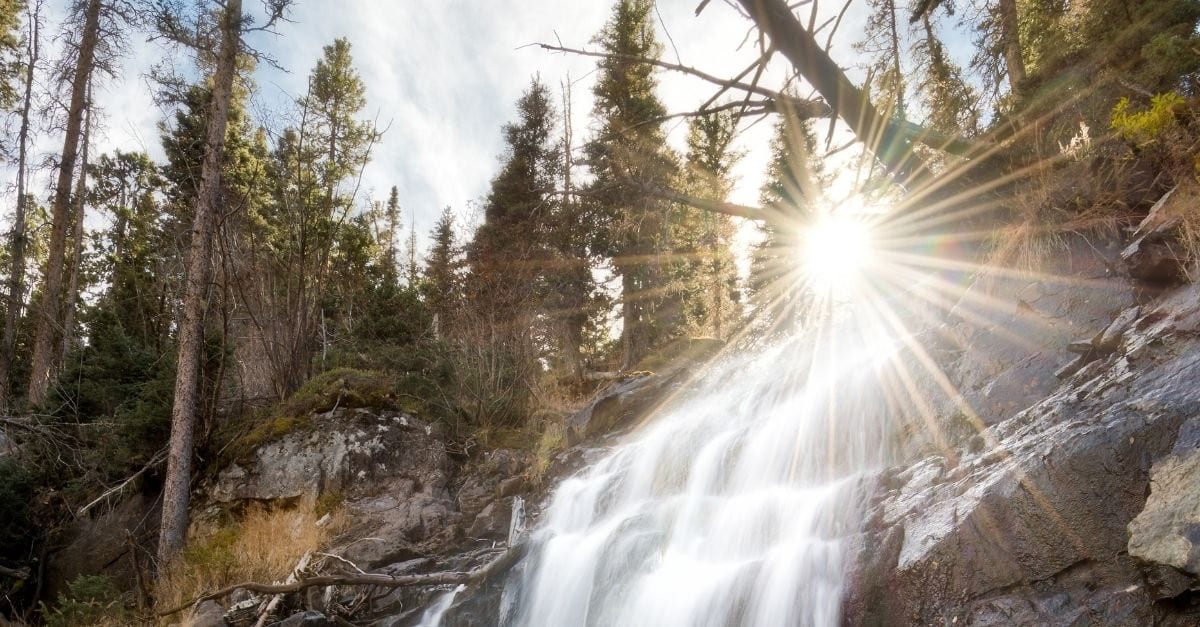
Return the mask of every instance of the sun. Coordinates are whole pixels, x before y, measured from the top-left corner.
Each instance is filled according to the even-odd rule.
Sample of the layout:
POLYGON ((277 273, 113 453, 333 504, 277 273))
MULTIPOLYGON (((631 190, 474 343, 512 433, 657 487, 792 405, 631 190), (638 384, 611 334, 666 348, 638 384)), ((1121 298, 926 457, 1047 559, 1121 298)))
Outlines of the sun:
POLYGON ((860 214, 825 214, 806 228, 800 252, 802 271, 807 280, 814 288, 831 291, 848 291, 860 282, 865 272, 874 263, 874 248, 868 222, 860 214))

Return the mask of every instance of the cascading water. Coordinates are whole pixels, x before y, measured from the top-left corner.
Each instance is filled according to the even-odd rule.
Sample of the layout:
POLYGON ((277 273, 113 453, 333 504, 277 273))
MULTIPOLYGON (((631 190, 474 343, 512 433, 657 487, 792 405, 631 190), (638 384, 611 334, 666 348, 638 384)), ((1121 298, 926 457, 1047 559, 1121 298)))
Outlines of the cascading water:
POLYGON ((839 619, 846 557, 842 540, 857 530, 861 511, 860 477, 885 462, 886 431, 880 369, 892 351, 888 343, 851 324, 840 324, 840 332, 811 333, 711 367, 690 398, 674 399, 655 419, 580 474, 561 483, 530 536, 531 554, 509 576, 497 624, 543 626, 837 625, 839 619))

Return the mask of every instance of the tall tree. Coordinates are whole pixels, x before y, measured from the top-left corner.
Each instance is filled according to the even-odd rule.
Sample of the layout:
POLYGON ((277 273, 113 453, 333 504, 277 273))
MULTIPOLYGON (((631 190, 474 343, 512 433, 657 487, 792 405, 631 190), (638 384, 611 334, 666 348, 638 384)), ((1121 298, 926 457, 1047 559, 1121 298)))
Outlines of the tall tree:
MULTIPOLYGON (((725 339, 730 328, 739 318, 736 262, 732 249, 732 240, 736 229, 730 216, 689 207, 679 207, 674 227, 680 232, 676 238, 675 269, 683 314, 694 332, 725 339)), ((716 202, 725 202, 733 187, 732 170, 742 155, 733 149, 732 143, 736 133, 737 117, 735 110, 726 110, 693 118, 689 122, 685 170, 685 186, 693 196, 716 202)))
POLYGON ((599 62, 599 75, 594 88, 595 101, 593 114, 598 123, 598 135, 585 148, 594 177, 593 190, 603 217, 596 242, 599 253, 612 259, 613 266, 621 280, 623 366, 630 367, 671 334, 671 322, 664 319, 663 290, 665 283, 662 263, 669 250, 669 203, 638 191, 641 185, 670 189, 677 170, 674 154, 669 150, 661 124, 666 109, 655 93, 657 83, 654 66, 643 60, 658 58, 661 52, 650 15, 653 9, 652 0, 618 0, 612 16, 595 40, 606 54, 599 62))
POLYGON ((385 269, 388 277, 396 277, 391 279, 393 282, 398 279, 400 264, 400 256, 398 234, 401 226, 399 194, 397 186, 393 186, 390 191, 388 200, 385 207, 383 236, 381 242, 383 248, 385 269))
MULTIPOLYGON (((0 0, 0 107, 7 109, 17 102, 20 92, 27 54, 28 41, 23 42, 21 30, 22 23, 21 14, 26 13, 27 30, 33 26, 28 19, 40 13, 40 0, 34 0, 35 7, 26 7, 26 0, 0 0)), ((0 141, 0 152, 8 152, 7 137, 0 141)))
MULTIPOLYGON (((258 220, 269 227, 262 231, 262 262, 269 270, 259 278, 268 283, 258 290, 262 297, 249 305, 262 311, 258 332, 265 352, 273 356, 271 365, 274 391, 281 399, 291 393, 309 376, 318 328, 326 320, 321 305, 329 290, 333 260, 360 234, 352 223, 359 177, 379 136, 373 124, 358 118, 366 104, 365 86, 353 66, 349 41, 339 38, 323 49, 323 55, 310 74, 308 91, 297 103, 299 119, 295 127, 284 131, 273 154, 274 197, 258 220)), ((343 317, 349 312, 331 312, 335 318, 343 317)))
POLYGON ((455 215, 448 205, 443 211, 431 233, 431 244, 424 271, 424 282, 422 286, 426 302, 434 317, 435 335, 440 336, 445 334, 453 313, 461 303, 461 267, 460 254, 455 232, 455 215))
POLYGON ((62 149, 59 160, 57 182, 53 199, 49 251, 43 274, 43 290, 31 361, 31 369, 27 397, 29 404, 38 405, 45 400, 49 387, 55 352, 55 341, 61 325, 64 272, 68 223, 70 219, 70 202, 89 83, 95 66, 95 53, 100 31, 103 0, 87 0, 79 33, 76 61, 71 79, 70 96, 62 149))
POLYGON ((241 0, 227 0, 219 17, 219 46, 212 78, 212 95, 204 147, 204 153, 188 254, 185 295, 179 312, 177 348, 177 367, 173 401, 167 473, 164 480, 162 514, 158 551, 160 568, 170 564, 185 545, 191 482, 191 468, 203 340, 204 317, 207 307, 213 237, 220 207, 221 173, 227 123, 244 23, 241 0))
POLYGON ((784 218, 759 224, 761 239, 751 252, 751 271, 747 287, 755 323, 767 328, 789 330, 799 323, 804 294, 800 273, 797 268, 796 253, 802 246, 801 227, 812 219, 821 195, 818 180, 823 166, 816 152, 816 140, 809 123, 785 114, 777 124, 771 144, 771 155, 764 183, 760 193, 760 201, 764 207, 773 208, 784 218))
POLYGON ((561 201, 551 206, 553 213, 545 220, 549 259, 544 278, 546 299, 544 304, 551 324, 557 331, 557 337, 550 340, 556 350, 553 356, 569 375, 574 386, 582 386, 584 379, 584 349, 585 337, 603 306, 596 287, 588 246, 593 227, 590 222, 590 213, 582 201, 576 197, 573 183, 574 157, 574 143, 571 82, 569 77, 562 83, 561 201))
POLYGON ((10 242, 11 263, 7 286, 7 303, 3 335, 0 345, 0 411, 8 410, 12 383, 12 369, 16 344, 17 329, 24 303, 26 255, 26 209, 28 201, 27 185, 28 181, 28 154, 32 121, 34 76, 40 56, 41 0, 36 0, 27 6, 26 19, 25 52, 22 61, 22 96, 17 144, 16 205, 10 242))
MULTIPOLYGON (((74 222, 71 228, 72 248, 70 262, 69 277, 63 297, 65 311, 63 317, 61 345, 54 363, 62 364, 75 342, 75 316, 78 302, 80 298, 80 279, 84 261, 86 203, 87 191, 89 147, 92 119, 90 104, 84 118, 80 155, 80 165, 73 205, 74 222)), ((91 96, 89 87, 88 99, 90 103, 91 96)))
POLYGON ((913 46, 914 55, 917 59, 918 80, 917 88, 926 112, 926 127, 943 134, 973 137, 978 131, 979 121, 978 98, 973 88, 963 77, 960 69, 949 56, 943 44, 936 35, 931 16, 927 14, 920 19, 921 32, 913 46))
POLYGON ((104 248, 105 258, 108 267, 107 286, 99 305, 110 310, 122 333, 144 346, 156 351, 165 350, 178 272, 172 259, 174 234, 166 229, 157 195, 164 182, 148 154, 117 152, 112 155, 101 155, 92 169, 89 202, 109 217, 110 224, 104 248))
POLYGON ((545 255, 546 225, 557 199, 553 193, 560 166, 560 149, 554 139, 557 114, 550 102, 548 89, 535 77, 517 103, 518 121, 504 126, 505 152, 501 172, 494 178, 484 207, 485 221, 479 228, 467 248, 467 261, 471 269, 468 291, 472 303, 486 307, 490 315, 498 320, 515 320, 521 317, 519 309, 533 310, 540 306, 538 283, 544 269, 542 262, 545 255))

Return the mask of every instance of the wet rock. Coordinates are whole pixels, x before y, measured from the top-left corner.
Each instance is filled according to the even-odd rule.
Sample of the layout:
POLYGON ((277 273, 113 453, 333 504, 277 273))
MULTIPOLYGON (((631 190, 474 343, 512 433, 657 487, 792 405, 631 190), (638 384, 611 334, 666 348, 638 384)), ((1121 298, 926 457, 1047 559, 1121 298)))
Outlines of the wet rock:
POLYGON ((1122 251, 1121 258, 1127 273, 1133 278, 1143 282, 1155 285, 1170 285, 1182 283, 1187 280, 1187 267, 1188 259, 1185 247, 1181 240, 1182 234, 1181 223, 1177 221, 1170 221, 1147 233, 1139 236, 1122 251))
POLYGON ((631 425, 633 421, 646 417, 654 406, 662 400, 676 385, 675 377, 669 374, 646 374, 615 383, 599 393, 596 400, 570 418, 567 423, 568 443, 574 445, 585 439, 601 436, 631 425))
POLYGON ((1200 502, 1200 463, 1194 464, 1200 441, 1200 391, 1200 337, 1176 332, 1174 320, 1190 320, 1200 309, 1194 293, 1144 317, 1124 313, 1109 326, 1126 350, 1140 353, 1136 365, 1122 353, 1096 358, 1046 398, 982 433, 975 451, 964 451, 956 466, 929 457, 881 477, 864 534, 850 543, 863 548, 850 581, 868 591, 847 596, 845 624, 1082 625, 1194 624, 1200 620, 1200 607, 1185 598, 1197 580, 1179 578, 1197 566, 1190 522, 1200 502))
MULTIPOLYGON (((949 323, 939 331, 941 343, 958 347, 957 351, 940 351, 938 364, 962 398, 948 398, 933 377, 917 382, 926 397, 935 400, 934 412, 943 418, 939 426, 946 441, 961 445, 977 433, 976 418, 986 426, 1002 422, 1051 394, 1061 381, 1055 374, 1063 367, 1063 347, 1082 338, 1097 338, 1118 314, 1134 304, 1137 286, 1109 270, 1120 249, 1119 242, 1079 236, 1065 238, 1062 250, 1046 257, 1036 271, 1023 275, 983 276, 969 286, 948 317, 949 323), (976 416, 960 417, 962 404, 968 405, 976 416)), ((918 421, 906 428, 904 446, 912 455, 937 449, 928 428, 918 421)), ((1067 369, 1058 376, 1069 376, 1089 362, 1085 361, 1067 369)), ((1077 350, 1086 353, 1092 351, 1081 341, 1077 350)), ((926 368, 914 367, 918 375, 926 368)))
POLYGON ((1129 554, 1150 566, 1169 567, 1167 571, 1158 568, 1160 595, 1167 597, 1175 596, 1187 589, 1200 586, 1200 418, 1192 418, 1181 428, 1179 437, 1171 453, 1156 462, 1152 469, 1150 486, 1151 492, 1142 510, 1129 525, 1129 554))
POLYGON ((335 627, 336 623, 321 613, 316 611, 310 610, 296 613, 280 621, 274 623, 272 627, 335 627))
POLYGON ((227 627, 228 625, 224 618, 226 609, 215 601, 209 600, 201 603, 188 614, 184 620, 183 627, 227 627))

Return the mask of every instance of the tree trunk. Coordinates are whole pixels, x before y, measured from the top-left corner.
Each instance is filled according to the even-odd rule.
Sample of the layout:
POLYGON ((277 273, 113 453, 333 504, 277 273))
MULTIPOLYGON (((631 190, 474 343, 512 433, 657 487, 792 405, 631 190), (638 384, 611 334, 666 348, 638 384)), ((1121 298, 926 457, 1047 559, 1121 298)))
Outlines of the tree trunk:
POLYGON ((222 37, 213 82, 212 97, 188 260, 185 297, 179 314, 178 335, 178 354, 167 474, 164 482, 162 516, 158 552, 159 568, 164 569, 183 549, 187 529, 194 427, 203 347, 203 320, 207 307, 207 294, 211 273, 212 242, 221 198, 221 174, 225 137, 241 33, 242 0, 228 0, 222 19, 222 37))
POLYGON ((86 115, 81 142, 81 164, 76 186, 74 205, 75 219, 73 227, 73 245, 70 275, 67 290, 64 295, 65 307, 61 348, 55 363, 64 364, 75 340, 74 331, 76 307, 79 296, 79 279, 83 257, 85 205, 91 115, 90 110, 90 92, 89 94, 89 111, 86 115))
POLYGON ((21 318, 24 295, 25 251, 26 243, 27 163, 34 74, 40 51, 40 1, 28 12, 27 64, 25 70, 23 99, 18 137, 17 199, 11 242, 11 264, 8 282, 8 303, 2 341, 0 345, 0 411, 7 412, 9 408, 12 366, 14 358, 17 327, 21 318))
POLYGON ((911 187, 933 178, 932 174, 923 158, 912 151, 913 138, 911 133, 906 133, 902 124, 884 117, 857 86, 853 84, 809 31, 802 26, 784 0, 737 0, 761 30, 806 80, 811 83, 860 141, 864 143, 900 184, 911 187))
POLYGON ((1020 41, 1019 28, 1019 18, 1016 0, 999 0, 999 5, 1001 24, 1001 34, 1008 76, 1010 84, 1010 91, 1014 96, 1021 97, 1021 85, 1026 77, 1020 41))
POLYGON ((47 396, 55 352, 54 340, 61 323, 61 315, 66 241, 73 177, 79 144, 88 86, 93 68, 95 47, 97 41, 102 0, 90 0, 87 6, 72 83, 72 88, 65 134, 52 210, 52 223, 49 248, 43 283, 42 305, 40 309, 31 362, 31 371, 27 397, 30 405, 40 405, 47 396))

